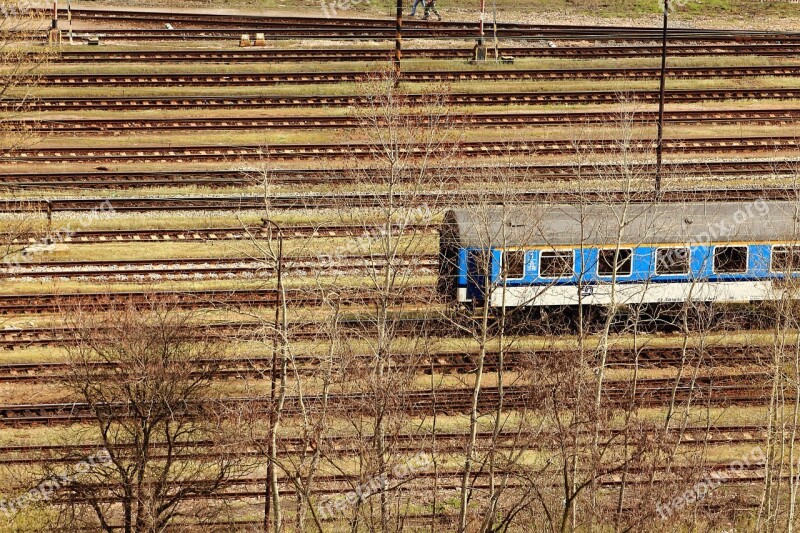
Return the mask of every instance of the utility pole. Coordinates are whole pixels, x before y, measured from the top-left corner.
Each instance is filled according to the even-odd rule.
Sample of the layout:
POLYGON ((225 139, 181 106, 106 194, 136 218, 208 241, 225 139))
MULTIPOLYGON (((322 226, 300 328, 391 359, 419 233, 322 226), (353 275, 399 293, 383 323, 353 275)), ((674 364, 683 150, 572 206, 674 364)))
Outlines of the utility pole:
POLYGON ((68 0, 67 16, 68 18, 69 40, 71 46, 74 44, 73 37, 72 20, 71 1, 71 0, 68 0))
POLYGON ((271 525, 271 516, 272 512, 271 505, 274 497, 272 484, 275 473, 274 460, 275 456, 276 420, 276 382, 278 374, 278 359, 280 350, 279 339, 281 333, 281 312, 284 304, 282 276, 283 266, 283 235, 281 227, 272 220, 264 220, 265 224, 271 226, 270 239, 273 228, 277 234, 278 250, 276 261, 277 279, 277 295, 275 307, 272 362, 270 381, 270 392, 269 433, 267 447, 267 472, 265 486, 265 500, 263 526, 263 531, 266 533, 272 530, 271 525))
POLYGON ((655 194, 657 199, 660 199, 662 186, 663 160, 664 111, 665 103, 666 74, 668 27, 669 0, 664 0, 663 21, 662 51, 660 79, 659 104, 656 156, 655 194))
POLYGON ((473 61, 478 62, 487 61, 487 48, 485 42, 485 8, 486 0, 481 0, 480 7, 479 36, 473 52, 473 61))
POLYGON ((58 0, 54 0, 53 5, 52 18, 51 23, 51 27, 49 33, 48 40, 49 44, 54 45, 61 45, 61 34, 58 28, 58 0))
POLYGON ((481 0, 480 28, 480 45, 484 45, 485 37, 485 30, 484 26, 485 18, 485 0, 481 0))
POLYGON ((499 61, 499 47, 497 21, 497 0, 493 0, 493 35, 495 54, 495 61, 499 61))
POLYGON ((394 60, 395 80, 395 86, 399 85, 402 72, 401 68, 402 52, 402 39, 403 17, 403 0, 397 0, 396 7, 396 36, 394 60))

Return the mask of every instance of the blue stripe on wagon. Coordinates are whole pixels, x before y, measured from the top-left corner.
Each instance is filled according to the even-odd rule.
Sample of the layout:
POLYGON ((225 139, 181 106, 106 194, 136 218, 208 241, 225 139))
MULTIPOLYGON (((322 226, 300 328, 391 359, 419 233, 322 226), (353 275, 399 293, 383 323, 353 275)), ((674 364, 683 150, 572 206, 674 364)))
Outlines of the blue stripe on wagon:
MULTIPOLYGON (((620 249, 632 249, 632 271, 630 275, 620 275, 615 280, 620 284, 648 282, 653 283, 674 283, 698 281, 753 281, 784 278, 784 273, 774 273, 770 271, 771 249, 774 244, 747 244, 748 251, 748 266, 746 274, 717 274, 713 272, 713 251, 716 245, 703 245, 691 246, 690 272, 686 274, 671 274, 655 275, 655 258, 657 249, 670 248, 686 248, 683 244, 633 247, 620 246, 620 249)), ((597 266, 600 250, 609 248, 598 248, 573 248, 575 275, 557 279, 540 277, 538 267, 542 249, 534 249, 526 251, 525 264, 525 274, 523 278, 504 281, 506 287, 567 285, 588 284, 609 283, 613 279, 609 276, 597 276, 597 266)), ((469 264, 471 252, 482 252, 478 249, 460 249, 459 254, 459 264, 457 286, 468 289, 468 298, 478 297, 482 293, 480 280, 470 279, 469 270, 475 266, 469 264)), ((502 284, 501 271, 502 250, 491 249, 491 277, 494 284, 502 284)), ((743 244, 720 244, 719 247, 736 246, 746 246, 743 244)), ((569 251, 569 247, 558 249, 569 251)))

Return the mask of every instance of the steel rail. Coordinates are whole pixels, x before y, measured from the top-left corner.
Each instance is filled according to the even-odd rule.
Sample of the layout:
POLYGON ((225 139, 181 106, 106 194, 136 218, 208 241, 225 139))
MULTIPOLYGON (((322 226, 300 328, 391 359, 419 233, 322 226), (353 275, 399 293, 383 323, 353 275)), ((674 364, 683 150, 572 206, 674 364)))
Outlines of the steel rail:
MULTIPOLYGON (((102 261, 71 261, 20 263, 12 266, 0 264, 0 277, 7 279, 46 278, 53 279, 90 278, 110 278, 119 279, 164 277, 168 278, 183 277, 226 277, 246 275, 253 278, 274 276, 276 269, 275 261, 251 258, 187 258, 183 259, 102 261)), ((399 257, 391 261, 376 257, 344 256, 333 258, 292 258, 283 260, 286 272, 295 275, 307 273, 324 274, 332 272, 356 275, 385 270, 389 267, 419 275, 436 271, 439 265, 437 256, 425 255, 412 258, 399 257)))
MULTIPOLYGON (((123 97, 113 98, 30 98, 22 100, 8 99, 0 100, 0 112, 87 110, 189 109, 202 108, 312 108, 329 107, 336 108, 368 105, 367 98, 356 95, 315 95, 271 96, 254 95, 250 96, 159 96, 135 98, 123 97)), ((648 103, 658 101, 658 91, 634 91, 623 93, 616 91, 558 91, 550 92, 458 93, 444 95, 444 102, 451 105, 538 105, 561 104, 613 104, 628 100, 648 103)), ((800 98, 800 89, 794 88, 760 89, 731 89, 672 90, 666 92, 666 101, 672 103, 688 103, 736 100, 784 100, 800 98)), ((421 94, 407 94, 402 96, 409 105, 420 105, 430 100, 428 96, 421 94)))
MULTIPOLYGON (((769 354, 759 355, 758 347, 710 345, 703 350, 648 346, 635 349, 615 347, 608 350, 607 363, 610 368, 675 368, 682 365, 720 368, 733 366, 742 367, 769 366, 769 354)), ((415 371, 421 373, 473 373, 477 367, 477 353, 443 353, 429 354, 389 354, 388 358, 393 369, 415 371)), ((269 379, 272 358, 268 356, 254 356, 244 358, 200 359, 191 363, 198 368, 196 376, 213 374, 217 379, 269 379)), ((10 349, 32 346, 63 346, 79 342, 87 334, 70 327, 52 327, 0 332, 0 347, 10 349)), ((0 383, 51 383, 66 380, 71 367, 70 363, 52 362, 14 363, 0 365, 0 383)), ((198 335, 211 339, 246 340, 271 336, 264 333, 262 324, 227 323, 202 325, 187 334, 188 339, 198 335)), ((503 370, 511 370, 529 367, 542 361, 558 359, 572 352, 565 348, 547 348, 526 351, 513 349, 503 353, 503 370)), ((450 336, 445 323, 437 320, 411 319, 391 323, 396 335, 411 335, 422 332, 432 336, 450 336)), ((317 375, 325 364, 321 356, 298 354, 293 359, 297 372, 303 375, 317 375)), ((349 368, 355 373, 370 370, 373 354, 353 354, 349 368)), ((89 365, 94 372, 107 371, 109 376, 117 376, 121 366, 108 362, 96 362, 89 365)), ((342 331, 364 333, 369 331, 369 321, 341 324, 342 331)), ((487 371, 494 372, 500 369, 498 353, 488 352, 484 364, 487 371)), ((290 326, 290 336, 296 331, 290 326)), ((319 331, 321 324, 313 324, 319 331)))
MULTIPOLYGON (((98 448, 99 444, 84 443, 71 445, 9 445, 0 447, 0 465, 25 464, 39 464, 43 462, 64 463, 74 463, 74 456, 79 453, 90 454, 98 448), (42 456, 46 453, 63 455, 60 457, 42 456)), ((748 443, 763 439, 766 430, 763 426, 749 425, 708 427, 687 427, 683 433, 686 437, 680 441, 684 446, 748 443)), ((501 449, 512 449, 525 445, 533 439, 539 441, 556 437, 553 433, 542 432, 502 430, 496 434, 490 431, 477 431, 476 436, 478 449, 486 449, 493 444, 501 449)), ((433 452, 432 435, 410 433, 395 434, 395 453, 424 452, 433 452)), ((370 442, 375 436, 330 435, 324 437, 325 445, 333 448, 332 452, 341 455, 357 453, 358 447, 370 442)), ((192 441, 178 445, 180 453, 176 454, 178 459, 202 459, 212 457, 211 453, 201 451, 205 448, 221 444, 208 441, 192 441)), ((308 440, 301 437, 281 436, 279 455, 288 456, 306 451, 313 451, 308 440)), ((466 433, 444 432, 435 434, 436 442, 445 447, 438 452, 456 452, 456 447, 463 451, 463 443, 470 435, 466 433)), ((253 447, 232 450, 241 457, 264 455, 254 446, 263 446, 266 441, 256 440, 253 447)), ((153 459, 160 459, 167 444, 157 442, 150 445, 153 459)), ((608 441, 617 438, 622 432, 618 430, 602 430, 599 437, 608 441)), ((112 448, 120 452, 133 449, 133 445, 120 445, 112 448)))
MULTIPOLYGON (((249 226, 244 227, 135 229, 123 230, 78 230, 59 236, 58 241, 72 245, 81 244, 136 242, 189 242, 255 240, 267 239, 271 237, 269 228, 265 226, 249 226)), ((374 237, 375 233, 391 230, 393 235, 411 235, 436 233, 439 229, 433 225, 419 224, 399 224, 388 228, 375 224, 364 223, 363 225, 286 225, 281 227, 285 239, 298 238, 374 237)), ((47 244, 37 235, 24 235, 0 232, 0 244, 17 246, 47 244)))
MULTIPOLYGON (((76 8, 71 11, 73 18, 106 21, 121 21, 152 22, 161 24, 165 21, 181 23, 197 23, 250 25, 266 25, 282 27, 328 27, 345 28, 364 27, 373 28, 377 27, 390 28, 394 25, 391 19, 327 17, 291 17, 281 16, 214 14, 162 11, 111 10, 99 8, 76 8)), ((604 32, 611 35, 617 35, 623 32, 640 35, 658 34, 658 28, 632 26, 548 25, 501 22, 497 24, 498 29, 517 29, 564 33, 570 35, 604 32)), ((780 32, 769 32, 729 29, 698 29, 676 28, 673 33, 680 35, 713 35, 739 37, 756 36, 771 36, 777 39, 791 37, 799 34, 780 32)), ((473 31, 479 29, 479 24, 471 21, 447 21, 435 23, 435 27, 455 28, 473 31)), ((404 22, 407 28, 428 28, 434 24, 411 19, 404 22)), ((31 11, 43 15, 49 15, 49 10, 35 9, 31 11)), ((58 14, 67 17, 67 11, 63 9, 58 14)))
MULTIPOLYGON (((155 303, 165 302, 176 308, 185 309, 275 306, 280 298, 276 289, 233 290, 162 291, 157 292, 137 291, 99 293, 31 294, 20 294, 0 295, 0 314, 17 314, 61 312, 77 307, 100 311, 122 306, 147 307, 155 303)), ((343 306, 371 305, 379 297, 354 288, 331 287, 329 294, 298 289, 287 289, 287 300, 294 306, 316 306, 335 299, 343 306)), ((429 304, 436 296, 432 287, 410 285, 397 288, 385 297, 396 305, 429 304)))
MULTIPOLYGON (((158 28, 144 29, 114 29, 94 28, 80 31, 77 36, 82 39, 84 32, 116 37, 143 38, 176 38, 237 36, 243 32, 261 32, 268 38, 286 35, 289 31, 294 36, 317 37, 339 37, 386 38, 392 27, 391 21, 383 19, 329 19, 298 17, 225 18, 205 16, 190 16, 183 14, 119 13, 112 16, 85 16, 98 22, 125 22, 158 24, 158 28), (165 19, 180 27, 164 30, 162 25, 165 19)), ((658 29, 641 27, 552 25, 539 25, 508 23, 498 23, 497 32, 500 37, 600 40, 651 40, 657 37, 658 29)), ((712 40, 720 41, 765 40, 786 42, 796 40, 799 34, 783 32, 758 32, 738 30, 719 30, 674 28, 671 39, 712 40)), ((410 37, 420 36, 476 38, 479 27, 476 23, 455 21, 431 23, 409 20, 405 32, 410 37)), ((77 11, 72 15, 81 18, 83 12, 77 11)))
MULTIPOLYGON (((305 144, 294 144, 222 146, 217 145, 102 147, 33 147, 29 149, 7 150, 0 152, 0 163, 111 163, 157 161, 167 162, 172 161, 211 161, 224 162, 235 161, 288 160, 351 159, 371 159, 381 154, 381 148, 367 143, 305 144)), ((504 141, 462 142, 455 145, 443 143, 433 153, 427 145, 408 145, 401 148, 403 154, 411 158, 419 156, 426 157, 447 153, 468 157, 491 157, 564 155, 583 153, 616 154, 621 149, 620 142, 612 139, 543 139, 523 141, 504 141)), ((706 137, 664 140, 664 151, 675 154, 693 154, 772 153, 783 151, 797 151, 800 146, 800 138, 776 136, 763 137, 706 137)), ((633 139, 624 147, 627 152, 645 153, 654 150, 653 141, 648 139, 633 139)))
MULTIPOLYGON (((198 61, 232 63, 261 62, 275 63, 280 62, 327 61, 386 61, 392 58, 394 50, 367 48, 324 48, 326 49, 172 50, 86 51, 62 51, 50 61, 54 63, 83 64, 134 62, 161 63, 194 62, 198 61)), ((628 46, 534 47, 506 46, 501 49, 502 54, 518 58, 621 58, 654 57, 661 53, 658 46, 628 46)), ((673 57, 722 56, 765 56, 792 57, 800 55, 800 45, 749 44, 717 45, 673 45, 669 47, 669 55, 673 57)), ((411 48, 403 51, 404 58, 459 59, 471 57, 473 50, 469 48, 411 48)))
MULTIPOLYGON (((81 212, 95 210, 103 204, 117 212, 180 211, 239 211, 246 210, 263 211, 264 196, 186 196, 180 197, 99 198, 65 198, 18 200, 12 199, 0 199, 0 212, 26 213, 37 212, 81 212)), ((282 210, 335 208, 345 206, 349 208, 379 208, 386 205, 389 196, 383 193, 351 193, 347 194, 307 194, 272 196, 268 198, 272 209, 282 210)), ((764 199, 797 199, 798 191, 792 187, 721 188, 695 189, 674 189, 663 192, 663 201, 672 202, 726 200, 730 201, 764 199)), ((442 193, 394 193, 392 198, 397 206, 414 207, 423 205, 431 207, 457 206, 505 202, 509 199, 507 194, 488 191, 457 191, 442 193)), ((609 201, 613 199, 626 199, 633 203, 652 202, 653 198, 645 191, 638 192, 613 190, 598 192, 562 189, 558 191, 521 191, 514 194, 514 203, 532 203, 566 201, 609 201)))
MULTIPOLYGON (((123 172, 10 173, 0 174, 0 190, 50 189, 55 190, 129 189, 152 187, 202 186, 212 188, 241 187, 257 185, 263 181, 260 170, 238 170, 123 172)), ((599 164, 578 170, 574 165, 521 165, 449 167, 431 167, 426 170, 437 175, 436 182, 457 183, 465 179, 478 179, 501 172, 508 178, 517 181, 565 181, 579 179, 601 179, 618 174, 621 168, 612 164, 599 164)), ((784 159, 769 161, 751 160, 695 162, 665 162, 664 174, 674 179, 704 177, 793 176, 800 170, 800 160, 784 159)), ((250 237, 240 228, 200 228, 195 230, 158 230, 95 232, 80 231, 67 238, 70 243, 90 243, 117 240, 156 240, 161 239, 198 240, 215 239, 236 240, 250 237)), ((379 169, 310 168, 306 169, 276 169, 270 171, 270 182, 283 185, 352 184, 367 182, 381 183, 379 169)), ((356 235, 367 231, 365 227, 320 225, 322 226, 289 226, 287 234, 297 236, 316 235, 335 236, 339 234, 356 235)), ((636 168, 641 174, 654 174, 653 164, 643 163, 636 168)), ((406 228, 408 232, 430 231, 432 229, 413 225, 406 228)), ((419 181, 415 168, 414 176, 399 176, 400 181, 419 181)), ((251 227, 249 231, 267 233, 262 229, 251 227)), ((2 231, 0 241, 5 243, 2 231)))
MULTIPOLYGON (((387 40, 392 39, 393 25, 383 21, 369 21, 359 24, 350 19, 344 24, 301 19, 290 23, 266 19, 256 23, 230 23, 209 21, 204 24, 188 23, 191 28, 183 27, 164 29, 161 21, 156 28, 107 28, 103 27, 85 28, 73 33, 74 40, 83 41, 95 36, 111 40, 204 40, 237 39, 244 33, 262 33, 266 39, 354 39, 387 40)), ((653 28, 594 26, 550 26, 502 23, 497 26, 497 37, 524 40, 551 40, 629 42, 647 42, 657 40, 661 32, 653 28)), ((727 43, 734 42, 787 44, 800 42, 800 34, 783 32, 759 32, 674 28, 670 33, 670 42, 709 43, 727 43)), ((479 27, 473 23, 446 22, 428 23, 409 21, 409 25, 404 29, 404 37, 411 39, 472 39, 478 37, 479 27)), ((10 38, 31 40, 30 31, 9 31, 10 38)), ((48 31, 41 31, 36 34, 36 38, 43 40, 48 38, 48 31)))
MULTIPOLYGON (((394 20, 386 18, 327 17, 250 15, 236 14, 217 14, 165 11, 137 10, 113 10, 111 9, 77 7, 71 10, 73 18, 83 20, 152 22, 157 23, 170 22, 228 24, 267 24, 279 26, 311 27, 317 26, 345 28, 362 27, 392 27, 394 20)), ((531 29, 546 31, 570 31, 575 33, 604 31, 610 33, 627 32, 647 34, 657 32, 657 28, 637 26, 575 25, 548 25, 510 22, 498 22, 498 28, 531 29)), ((778 32, 768 32, 734 29, 708 29, 676 28, 676 32, 691 34, 711 34, 741 36, 756 35, 767 35, 786 36, 790 34, 778 32)), ((478 24, 473 21, 446 21, 435 25, 439 26, 478 30, 478 24)), ((403 22, 409 27, 428 27, 431 23, 411 19, 403 22)), ((51 15, 51 9, 34 9, 30 12, 40 15, 51 15)), ((67 10, 62 7, 58 13, 60 17, 67 17, 67 10)))
MULTIPOLYGON (((249 118, 245 117, 153 119, 109 119, 11 120, 3 122, 8 130, 57 134, 116 134, 121 132, 239 130, 286 129, 323 129, 327 128, 348 129, 363 128, 368 121, 355 117, 316 116, 292 116, 249 118)), ((452 126, 498 128, 521 128, 537 126, 591 125, 612 123, 620 119, 620 112, 515 112, 503 113, 450 114, 435 121, 452 126)), ((744 110, 702 110, 672 111, 665 113, 665 121, 674 124, 748 124, 763 125, 790 124, 800 120, 800 109, 748 109, 744 110)), ((632 124, 653 123, 657 120, 657 113, 646 111, 630 113, 625 119, 632 124)), ((421 123, 429 123, 433 119, 407 114, 409 120, 416 120, 421 123)))
MULTIPOLYGON (((113 87, 201 86, 205 87, 264 86, 286 84, 300 85, 304 84, 349 83, 366 81, 375 76, 369 72, 344 72, 245 73, 104 74, 44 74, 39 76, 21 78, 20 83, 35 84, 39 87, 93 87, 98 86, 113 87)), ((404 80, 410 83, 495 81, 528 81, 581 79, 586 80, 631 79, 657 79, 661 69, 647 67, 562 69, 521 69, 414 71, 404 71, 404 80)), ((673 67, 668 70, 668 76, 673 79, 745 78, 766 76, 779 77, 800 77, 800 65, 776 66, 758 66, 704 67, 673 67)))
MULTIPOLYGON (((627 381, 608 381, 603 392, 604 401, 616 404, 635 404, 641 407, 662 405, 674 396, 681 401, 696 397, 714 406, 747 405, 758 405, 768 400, 770 391, 766 377, 761 376, 762 383, 747 382, 752 376, 735 374, 729 375, 701 376, 681 379, 677 384, 675 378, 641 378, 636 381, 636 396, 632 396, 632 383, 627 381)), ((78 402, 72 403, 12 405, 0 405, 0 425, 13 426, 54 423, 72 423, 93 420, 92 406, 78 402)), ((472 407, 473 388, 437 390, 435 396, 429 391, 412 391, 395 394, 394 399, 398 409, 411 414, 465 412, 472 407)), ((501 391, 496 387, 483 387, 478 400, 478 409, 484 413, 495 409, 502 394, 504 406, 509 409, 535 408, 538 403, 534 389, 523 386, 507 386, 501 391)), ((370 393, 329 394, 326 399, 312 394, 302 396, 302 404, 306 407, 325 403, 330 411, 352 412, 372 403, 370 393)), ((233 407, 246 405, 254 409, 270 410, 269 400, 262 397, 230 398, 214 402, 214 406, 195 402, 186 405, 184 413, 176 411, 176 416, 203 416, 208 410, 221 404, 233 407)), ((295 414, 301 410, 300 398, 288 395, 283 402, 284 413, 295 414)), ((105 404, 98 406, 104 410, 125 408, 124 404, 105 404)))
MULTIPOLYGON (((87 332, 68 326, 53 326, 51 327, 28 327, 24 329, 7 328, 0 331, 0 349, 11 350, 33 346, 66 346, 74 343, 87 336, 87 332)), ((275 329, 265 328, 263 324, 251 322, 212 322, 185 327, 185 338, 189 340, 200 338, 211 340, 237 341, 265 340, 271 342, 275 329)), ((413 336, 424 333, 436 336, 446 336, 450 334, 452 324, 442 319, 393 316, 391 320, 393 330, 397 336, 413 336)), ((325 340, 328 336, 325 331, 330 325, 314 321, 289 323, 288 336, 294 340, 325 340)), ((359 317, 339 320, 336 326, 342 333, 364 336, 374 325, 374 317, 367 314, 359 317)), ((306 368, 318 370, 320 361, 316 357, 299 355, 297 361, 303 363, 306 368)), ((223 372, 243 369, 243 362, 231 359, 228 363, 217 361, 224 367, 223 372)), ((253 357, 247 360, 252 371, 260 371, 259 365, 267 361, 263 358, 253 357)), ((18 369, 26 368, 31 369, 35 366, 23 364, 18 369)), ((105 329, 98 329, 96 333, 106 333, 105 329)))
MULTIPOLYGON (((94 38, 116 42, 199 41, 203 42, 222 41, 238 41, 242 34, 263 33, 266 40, 300 40, 389 41, 394 37, 394 30, 381 28, 289 27, 242 27, 237 25, 228 28, 214 27, 191 29, 110 29, 99 27, 82 29, 73 33, 73 41, 86 42, 94 38)), ((498 38, 522 41, 563 40, 593 42, 628 42, 632 43, 649 42, 656 40, 655 34, 629 32, 613 33, 601 31, 573 32, 498 28, 498 38)), ((769 44, 774 45, 783 43, 794 46, 800 43, 800 37, 790 34, 760 34, 738 36, 710 33, 680 33, 670 34, 670 42, 691 44, 704 43, 712 44, 723 43, 769 44)), ((434 40, 475 39, 477 31, 469 29, 439 27, 435 22, 425 27, 413 27, 404 29, 404 39, 415 40, 434 40)), ((10 31, 8 37, 12 39, 29 41, 34 40, 42 41, 48 38, 47 32, 40 32, 33 35, 29 32, 10 31)))

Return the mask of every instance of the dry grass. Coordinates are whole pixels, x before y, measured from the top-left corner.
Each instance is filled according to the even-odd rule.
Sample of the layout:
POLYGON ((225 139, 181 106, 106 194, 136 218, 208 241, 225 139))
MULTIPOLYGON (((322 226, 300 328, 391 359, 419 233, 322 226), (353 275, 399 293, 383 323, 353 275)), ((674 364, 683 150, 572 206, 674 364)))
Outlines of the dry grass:
MULTIPOLYGON (((282 144, 327 144, 331 142, 369 142, 369 133, 359 129, 320 129, 316 130, 228 131, 213 131, 170 133, 134 133, 111 136, 54 136, 40 143, 36 147, 80 148, 89 146, 96 149, 109 148, 206 146, 225 147, 251 146, 260 147, 268 154, 272 145, 279 149, 282 144)), ((618 137, 620 124, 612 123, 597 125, 591 124, 571 126, 533 126, 522 128, 495 127, 491 128, 476 128, 460 131, 454 130, 445 135, 450 141, 477 142, 492 142, 561 139, 613 139, 618 137)), ((800 125, 691 125, 669 125, 666 130, 666 138, 743 137, 767 136, 772 137, 796 137, 800 131, 800 125)), ((654 139, 655 125, 634 122, 630 130, 631 139, 654 139)), ((345 161, 351 157, 338 158, 345 161)), ((126 195, 123 191, 117 195, 126 195)))
MULTIPOLYGON (((54 98, 83 98, 98 97, 119 98, 196 96, 200 97, 269 96, 341 96, 354 94, 355 88, 350 83, 330 84, 321 84, 238 87, 199 87, 195 86, 175 87, 36 87, 35 96, 54 98)), ((451 90, 456 93, 568 91, 617 91, 623 97, 626 92, 637 90, 658 90, 658 80, 619 79, 605 81, 587 80, 539 81, 530 82, 504 81, 478 83, 474 82, 455 82, 450 84, 451 90)), ((792 88, 797 86, 799 78, 766 76, 735 79, 681 79, 669 80, 668 88, 672 90, 685 89, 693 90, 706 89, 714 90, 733 89, 750 89, 792 88)), ((402 88, 409 93, 418 94, 437 89, 431 85, 420 83, 402 83, 402 88)), ((18 91, 9 91, 9 97, 17 97, 22 94, 18 91)))
MULTIPOLYGON (((378 71, 389 63, 383 61, 364 62, 318 62, 238 64, 207 63, 203 62, 145 64, 134 62, 96 64, 87 69, 87 65, 55 63, 47 64, 37 69, 36 74, 49 75, 90 74, 94 75, 181 74, 199 73, 210 74, 265 74, 305 72, 309 73, 326 72, 359 72, 378 71)), ((489 62, 470 66, 466 61, 425 59, 406 59, 404 69, 409 72, 420 71, 504 70, 509 71, 524 69, 573 69, 612 68, 657 68, 660 64, 660 57, 645 58, 583 59, 535 58, 517 58, 514 65, 506 65, 489 62)), ((731 56, 712 56, 708 57, 675 57, 670 59, 669 67, 706 67, 786 65, 798 64, 796 59, 788 59, 784 57, 731 56)))

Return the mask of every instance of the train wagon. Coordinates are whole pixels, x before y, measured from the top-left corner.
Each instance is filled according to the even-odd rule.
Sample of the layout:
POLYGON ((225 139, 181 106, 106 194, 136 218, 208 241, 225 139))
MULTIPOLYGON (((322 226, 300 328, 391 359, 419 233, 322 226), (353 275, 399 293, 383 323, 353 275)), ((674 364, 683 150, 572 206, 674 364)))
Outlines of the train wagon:
POLYGON ((794 297, 793 278, 800 275, 800 202, 758 200, 753 202, 729 202, 571 205, 561 204, 459 209, 447 211, 441 230, 439 290, 454 301, 464 304, 488 302, 492 307, 661 304, 687 301, 710 302, 751 302, 794 297))

